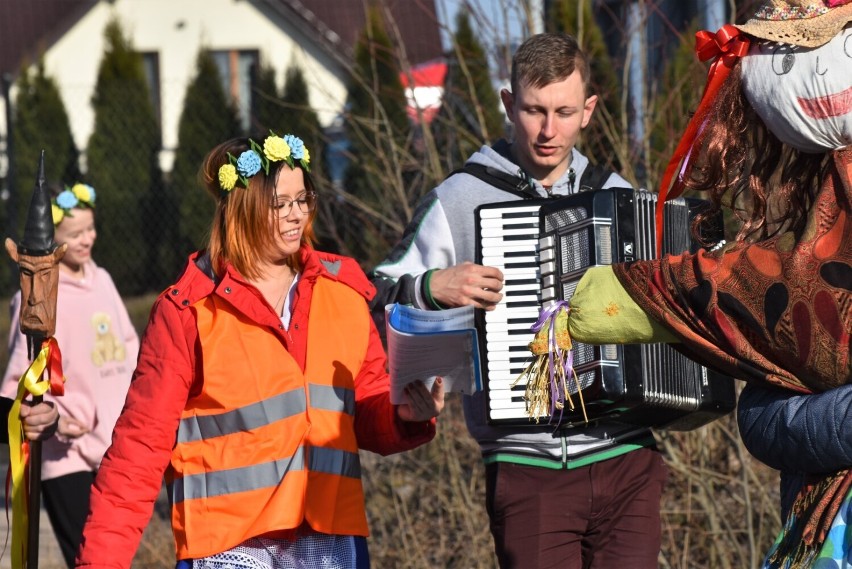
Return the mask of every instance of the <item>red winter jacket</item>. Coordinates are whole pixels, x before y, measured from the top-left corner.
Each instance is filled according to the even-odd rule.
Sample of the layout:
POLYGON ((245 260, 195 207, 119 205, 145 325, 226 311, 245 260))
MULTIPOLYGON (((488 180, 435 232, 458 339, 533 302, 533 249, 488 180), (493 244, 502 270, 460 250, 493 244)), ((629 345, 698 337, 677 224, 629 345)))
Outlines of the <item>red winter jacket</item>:
MULTIPOLYGON (((257 290, 230 267, 216 283, 195 264, 199 254, 192 255, 179 281, 161 294, 155 303, 142 342, 139 358, 123 412, 116 425, 112 445, 104 457, 92 491, 90 511, 77 561, 77 567, 129 567, 150 517, 175 443, 178 424, 187 399, 198 391, 202 383, 198 335, 192 305, 204 296, 215 295, 226 298, 258 325, 276 335, 304 371, 308 332, 308 317, 314 283, 322 277, 347 284, 365 297, 364 310, 374 293, 373 287, 353 260, 302 248, 303 268, 297 286, 289 330, 284 330, 279 318, 257 290)), ((370 338, 363 365, 355 379, 355 431, 359 448, 385 455, 412 449, 431 440, 435 433, 435 422, 405 423, 399 420, 390 401, 385 354, 375 326, 370 322, 370 338)))

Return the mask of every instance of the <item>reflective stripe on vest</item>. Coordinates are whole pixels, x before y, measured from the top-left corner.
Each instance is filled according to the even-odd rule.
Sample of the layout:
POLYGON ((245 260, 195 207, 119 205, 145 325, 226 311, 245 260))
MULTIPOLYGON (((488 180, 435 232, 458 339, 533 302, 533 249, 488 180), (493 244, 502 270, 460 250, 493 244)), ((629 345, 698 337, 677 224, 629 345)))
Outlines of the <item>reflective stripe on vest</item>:
POLYGON ((370 318, 365 300, 348 286, 320 278, 314 286, 308 328, 308 345, 304 374, 274 332, 251 323, 229 303, 211 295, 193 306, 197 316, 202 371, 201 392, 192 394, 182 415, 168 477, 174 533, 179 558, 196 558, 224 551, 254 536, 297 527, 305 521, 317 531, 334 534, 368 535, 360 476, 361 472, 354 430, 355 395, 354 382, 364 360, 369 339, 370 318))
MULTIPOLYGON (((299 448, 294 456, 272 462, 240 468, 188 476, 175 480, 171 486, 171 498, 176 503, 189 500, 260 489, 277 485, 289 471, 298 471, 304 469, 304 448, 299 448)), ((358 455, 339 450, 318 447, 310 449, 309 471, 337 474, 353 478, 360 478, 361 472, 358 455)))

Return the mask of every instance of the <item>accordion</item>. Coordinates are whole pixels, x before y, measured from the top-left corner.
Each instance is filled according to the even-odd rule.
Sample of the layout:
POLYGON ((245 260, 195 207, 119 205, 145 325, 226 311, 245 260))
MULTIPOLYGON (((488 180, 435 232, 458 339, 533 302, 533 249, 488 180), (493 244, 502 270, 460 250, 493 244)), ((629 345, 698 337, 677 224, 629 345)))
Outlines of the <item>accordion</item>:
MULTIPOLYGON (((568 388, 575 403, 582 396, 585 410, 564 408, 559 417, 528 417, 524 395, 527 386, 517 381, 533 357, 527 347, 535 335, 531 330, 542 309, 557 300, 569 300, 584 273, 589 267, 656 257, 655 213, 658 195, 646 191, 620 188, 582 192, 559 199, 515 201, 483 205, 476 209, 476 262, 501 269, 504 275, 503 299, 493 311, 478 311, 477 318, 488 418, 492 424, 539 425, 554 422, 566 426, 604 419, 662 429, 693 430, 734 410, 736 400, 733 380, 696 363, 667 344, 589 345, 575 342, 572 348, 576 381, 568 381, 568 388)), ((697 212, 707 204, 702 200, 678 198, 664 204, 664 254, 695 250, 698 246, 691 237, 690 226, 697 212)), ((721 240, 722 230, 720 215, 702 237, 711 242, 721 240)))

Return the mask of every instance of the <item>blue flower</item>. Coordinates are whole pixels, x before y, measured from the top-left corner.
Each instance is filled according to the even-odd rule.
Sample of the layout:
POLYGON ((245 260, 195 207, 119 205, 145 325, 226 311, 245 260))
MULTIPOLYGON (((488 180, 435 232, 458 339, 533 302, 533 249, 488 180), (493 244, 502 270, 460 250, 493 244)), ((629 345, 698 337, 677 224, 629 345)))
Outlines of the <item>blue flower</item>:
POLYGON ((251 149, 243 152, 237 160, 236 168, 240 175, 247 178, 256 174, 261 168, 262 164, 261 159, 257 152, 251 149))
POLYGON ((301 160, 304 156, 305 150, 305 146, 303 141, 298 137, 294 135, 288 134, 283 137, 285 141, 290 146, 291 152, 292 157, 296 160, 301 160))
POLYGON ((68 190, 65 190, 58 194, 56 199, 56 203, 61 209, 68 210, 73 208, 77 205, 79 201, 72 191, 68 190))

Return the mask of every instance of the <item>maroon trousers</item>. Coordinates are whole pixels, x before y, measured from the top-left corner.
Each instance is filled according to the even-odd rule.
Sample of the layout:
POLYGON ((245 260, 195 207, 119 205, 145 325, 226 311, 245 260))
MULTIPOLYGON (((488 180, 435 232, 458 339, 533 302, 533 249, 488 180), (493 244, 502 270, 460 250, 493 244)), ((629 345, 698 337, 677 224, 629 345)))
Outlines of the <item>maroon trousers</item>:
POLYGON ((486 465, 486 503, 499 564, 502 569, 606 569, 614 567, 628 567, 632 569, 657 568, 661 542, 660 501, 668 471, 658 450, 642 448, 618 457, 571 470, 557 470, 500 462, 486 465))

